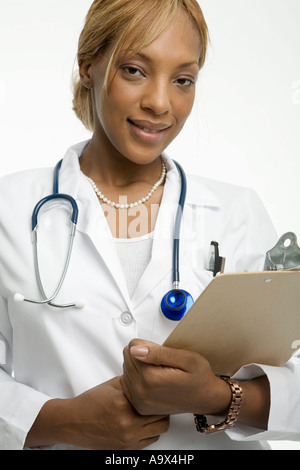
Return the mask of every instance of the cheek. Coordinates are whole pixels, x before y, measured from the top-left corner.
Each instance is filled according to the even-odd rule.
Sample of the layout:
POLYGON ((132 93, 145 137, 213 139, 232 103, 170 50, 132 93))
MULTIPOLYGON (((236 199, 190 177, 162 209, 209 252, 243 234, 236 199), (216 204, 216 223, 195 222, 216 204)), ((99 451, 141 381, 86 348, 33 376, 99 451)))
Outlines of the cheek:
POLYGON ((101 123, 104 128, 108 125, 115 126, 115 130, 121 130, 119 126, 125 122, 131 111, 137 107, 138 99, 137 93, 135 93, 127 87, 117 87, 112 85, 107 96, 104 95, 99 97, 96 100, 96 107, 98 116, 101 123))
POLYGON ((175 101, 174 100, 173 110, 177 125, 176 132, 176 136, 181 131, 185 124, 193 108, 194 102, 194 94, 189 94, 189 96, 180 97, 180 98, 175 101))
POLYGON ((127 119, 133 108, 132 101, 130 101, 127 92, 121 93, 119 90, 116 95, 111 89, 108 96, 103 96, 96 98, 96 109, 97 131, 104 143, 108 144, 122 154, 128 154, 128 126, 127 119))
POLYGON ((116 103, 109 97, 101 96, 97 96, 95 100, 95 104, 96 118, 100 126, 106 134, 110 134, 114 129, 118 128, 118 123, 121 115, 120 110, 120 102, 116 103))
POLYGON ((187 93, 187 96, 184 96, 179 99, 177 103, 176 108, 178 112, 178 117, 179 121, 183 121, 185 122, 187 118, 188 118, 193 108, 195 97, 195 92, 191 93, 187 93))

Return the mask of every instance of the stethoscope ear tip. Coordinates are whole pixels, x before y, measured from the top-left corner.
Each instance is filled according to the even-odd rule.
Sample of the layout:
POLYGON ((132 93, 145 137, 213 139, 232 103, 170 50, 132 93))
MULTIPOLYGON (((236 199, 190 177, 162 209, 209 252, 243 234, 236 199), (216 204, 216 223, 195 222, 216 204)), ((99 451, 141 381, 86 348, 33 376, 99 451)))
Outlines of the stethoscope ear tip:
POLYGON ((83 309, 85 307, 85 303, 83 299, 78 299, 75 303, 75 308, 78 309, 83 309))
POLYGON ((23 294, 17 293, 15 294, 13 299, 15 303, 20 303, 24 301, 25 299, 26 298, 22 295, 23 294))

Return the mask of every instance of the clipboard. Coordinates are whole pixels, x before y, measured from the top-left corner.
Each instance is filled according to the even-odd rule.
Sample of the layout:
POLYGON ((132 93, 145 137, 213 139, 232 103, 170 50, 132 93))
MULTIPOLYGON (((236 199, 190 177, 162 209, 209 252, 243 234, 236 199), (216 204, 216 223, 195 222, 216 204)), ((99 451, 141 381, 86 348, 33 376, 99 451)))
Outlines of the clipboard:
POLYGON ((291 357, 300 345, 300 271, 262 271, 264 272, 247 273, 221 274, 213 279, 166 340, 163 345, 170 347, 195 351, 202 355, 209 361, 214 373, 223 375, 232 376, 243 366, 250 363, 256 363, 274 366, 283 366, 291 357))

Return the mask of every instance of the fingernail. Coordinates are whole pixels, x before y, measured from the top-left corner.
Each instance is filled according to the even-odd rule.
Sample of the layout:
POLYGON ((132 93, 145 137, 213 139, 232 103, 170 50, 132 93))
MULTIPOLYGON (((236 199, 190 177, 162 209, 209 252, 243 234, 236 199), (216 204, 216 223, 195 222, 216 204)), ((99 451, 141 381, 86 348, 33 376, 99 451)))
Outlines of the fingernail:
POLYGON ((130 353, 135 357, 146 357, 149 353, 149 349, 148 347, 138 346, 132 346, 130 349, 130 353))

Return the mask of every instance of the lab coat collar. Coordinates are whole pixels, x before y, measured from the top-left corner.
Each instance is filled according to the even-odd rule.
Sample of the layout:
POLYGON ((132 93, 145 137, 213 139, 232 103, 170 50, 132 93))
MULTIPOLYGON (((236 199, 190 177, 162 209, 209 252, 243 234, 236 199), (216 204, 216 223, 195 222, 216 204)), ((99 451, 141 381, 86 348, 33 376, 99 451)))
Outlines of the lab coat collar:
POLYGON ((90 141, 84 141, 73 146, 68 149, 63 159, 62 165, 59 174, 59 191, 63 193, 71 195, 76 200, 78 195, 81 177, 81 173, 79 161, 80 156, 84 153, 84 149, 85 149, 89 142, 90 141))
MULTIPOLYGON (((186 204, 199 206, 206 207, 221 207, 221 201, 217 197, 208 187, 205 183, 206 179, 199 176, 187 175, 188 182, 187 187, 186 204)), ((180 177, 173 160, 165 154, 163 156, 168 171, 168 175, 172 179, 173 183, 179 185, 181 184, 180 177)))
MULTIPOLYGON (((77 144, 69 148, 64 158, 60 172, 60 191, 71 195, 76 199, 79 191, 80 179, 83 176, 80 170, 79 158, 84 152, 84 150, 90 141, 88 140, 77 144)), ((186 200, 186 204, 195 205, 206 207, 220 207, 221 203, 215 194, 208 188, 205 178, 192 176, 188 176, 188 180, 186 200)), ((167 174, 171 184, 177 185, 180 184, 180 178, 174 162, 165 152, 163 157, 167 170, 167 174)))
MULTIPOLYGON (((60 192, 69 194, 77 200, 79 211, 78 230, 88 235, 102 258, 118 286, 129 309, 134 310, 148 294, 172 269, 173 239, 173 230, 176 211, 179 199, 181 184, 180 176, 172 159, 164 153, 163 157, 167 170, 167 176, 159 214, 155 228, 151 260, 142 277, 132 299, 129 297, 126 282, 112 236, 103 211, 100 209, 98 199, 87 180, 80 169, 79 158, 90 141, 86 141, 71 147, 65 155, 60 172, 59 186, 60 192)), ((205 180, 198 177, 188 177, 187 194, 181 229, 180 252, 182 257, 195 237, 195 233, 190 230, 193 218, 193 212, 197 206, 200 211, 207 207, 217 207, 221 205, 219 200, 205 184, 205 180)))

